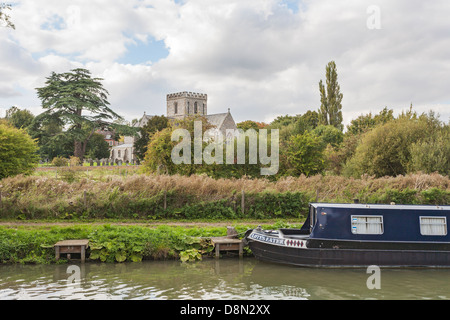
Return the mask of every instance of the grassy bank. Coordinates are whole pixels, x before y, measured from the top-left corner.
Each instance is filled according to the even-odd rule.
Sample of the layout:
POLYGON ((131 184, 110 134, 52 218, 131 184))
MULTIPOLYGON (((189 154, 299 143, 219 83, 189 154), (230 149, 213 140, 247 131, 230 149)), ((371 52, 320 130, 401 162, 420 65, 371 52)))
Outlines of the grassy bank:
POLYGON ((0 219, 32 220, 37 219, 87 221, 93 219, 130 219, 148 221, 165 219, 184 220, 208 219, 212 220, 233 219, 293 219, 304 218, 307 213, 308 203, 312 201, 350 203, 356 198, 365 203, 430 204, 450 205, 450 181, 448 177, 437 174, 419 174, 403 176, 379 178, 364 177, 360 179, 347 178, 338 176, 290 177, 273 182, 263 179, 214 179, 204 176, 190 176, 144 175, 135 170, 128 171, 118 170, 114 174, 107 170, 98 170, 88 171, 81 168, 62 171, 40 171, 31 176, 18 176, 0 180, 0 219))
POLYGON ((291 177, 273 181, 262 179, 212 179, 205 176, 192 176, 142 175, 136 168, 111 170, 103 168, 95 169, 73 168, 55 171, 47 168, 29 176, 18 176, 0 180, 0 263, 55 263, 53 245, 60 240, 73 239, 90 239, 90 247, 87 253, 90 260, 108 262, 138 261, 156 259, 196 259, 210 255, 212 248, 209 237, 226 236, 226 225, 234 225, 240 234, 268 220, 270 225, 266 228, 299 227, 307 214, 308 203, 312 201, 350 203, 356 198, 365 203, 430 204, 450 205, 450 181, 448 177, 437 174, 419 174, 375 179, 370 177, 356 179, 337 176, 291 177), (230 222, 225 224, 217 224, 225 221, 230 222))
POLYGON ((226 219, 249 218, 257 219, 278 218, 292 218, 305 216, 309 202, 317 200, 327 202, 352 202, 355 197, 366 203, 439 204, 449 204, 449 178, 438 175, 413 175, 404 177, 373 179, 355 179, 327 176, 288 178, 275 182, 264 180, 236 179, 222 179, 216 180, 203 176, 185 177, 181 176, 143 175, 138 174, 126 175, 97 174, 97 178, 83 176, 79 173, 70 172, 70 180, 60 172, 60 177, 42 176, 19 176, 2 180, 0 186, 2 197, 0 213, 1 218, 28 220, 33 219, 145 219, 226 219))
MULTIPOLYGON (((89 239, 90 245, 87 251, 88 261, 115 262, 138 262, 144 260, 165 260, 170 259, 193 260, 211 256, 213 248, 209 237, 218 237, 227 235, 227 227, 200 227, 160 226, 155 227, 128 225, 121 226, 106 224, 101 225, 81 224, 74 224, 70 226, 34 226, 26 225, 10 227, 0 225, 0 263, 55 263, 55 254, 53 246, 56 242, 69 239, 89 239)), ((234 227, 241 234, 256 225, 249 225, 239 224, 234 227)), ((297 227, 301 225, 290 225, 285 222, 279 222, 267 227, 271 228, 288 227, 297 227)), ((66 263, 67 261, 63 259, 57 263, 66 263)))

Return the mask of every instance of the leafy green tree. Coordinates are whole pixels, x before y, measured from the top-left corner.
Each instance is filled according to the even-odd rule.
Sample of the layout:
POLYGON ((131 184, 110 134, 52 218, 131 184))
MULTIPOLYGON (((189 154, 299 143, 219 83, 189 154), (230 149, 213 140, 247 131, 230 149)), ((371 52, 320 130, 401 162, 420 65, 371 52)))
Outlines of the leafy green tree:
POLYGON ((303 174, 307 176, 310 176, 321 173, 325 167, 325 161, 323 144, 321 138, 307 131, 303 134, 292 136, 285 149, 286 155, 287 167, 286 174, 296 176, 303 174))
MULTIPOLYGON (((250 140, 248 136, 244 135, 234 140, 234 157, 231 162, 227 158, 227 151, 230 147, 224 138, 223 144, 213 145, 212 140, 208 141, 203 140, 201 144, 202 156, 202 163, 195 163, 195 150, 194 121, 202 121, 202 136, 209 129, 213 128, 203 116, 192 117, 173 123, 172 127, 164 129, 153 134, 150 139, 143 166, 145 172, 172 174, 177 174, 189 176, 193 174, 205 174, 214 178, 239 178, 243 176, 256 177, 260 177, 262 165, 258 160, 256 163, 250 163, 250 140), (190 135, 190 140, 188 144, 188 148, 182 150, 182 156, 185 156, 184 151, 188 150, 189 154, 187 155, 188 163, 174 164, 172 157, 172 152, 177 145, 182 142, 181 139, 175 142, 171 140, 173 129, 185 129, 190 135), (238 157, 238 143, 245 145, 243 159, 238 157), (208 163, 205 153, 211 152, 211 157, 223 163, 208 163), (222 158, 216 158, 221 156, 215 153, 220 151, 222 158)), ((257 144, 258 142, 258 131, 255 130, 257 144)), ((270 132, 267 143, 271 143, 270 132)), ((257 145, 256 152, 259 150, 257 145)), ((271 149, 269 144, 268 149, 271 149)))
POLYGON ((283 142, 287 142, 290 138, 293 135, 302 133, 298 130, 297 122, 300 117, 300 115, 294 116, 286 115, 284 116, 280 116, 270 123, 269 128, 272 129, 277 129, 279 130, 280 140, 283 142))
POLYGON ((354 154, 356 149, 360 142, 361 138, 361 134, 356 135, 350 134, 344 134, 342 143, 338 146, 334 147, 330 144, 328 144, 325 150, 326 164, 326 171, 332 174, 337 175, 342 175, 342 170, 345 164, 354 154))
POLYGON ((304 133, 302 132, 307 131, 314 130, 319 124, 319 115, 317 111, 313 111, 309 110, 307 112, 300 116, 297 122, 298 132, 300 133, 304 133))
POLYGON ((172 150, 176 143, 171 142, 172 128, 167 128, 162 130, 155 133, 150 140, 147 151, 145 155, 143 166, 144 172, 155 173, 172 174, 176 174, 176 167, 171 158, 171 154, 172 150))
POLYGON ((39 159, 36 153, 38 149, 37 144, 23 129, 18 129, 6 124, 0 124, 0 179, 10 176, 13 176, 19 174, 30 174, 36 166, 39 159))
POLYGON ((139 160, 143 160, 147 151, 148 145, 150 141, 152 136, 157 132, 169 127, 170 125, 168 118, 163 115, 161 116, 154 116, 150 118, 146 125, 139 129, 139 133, 136 138, 134 143, 135 155, 139 160))
POLYGON ((306 131, 314 130, 318 126, 319 120, 319 116, 317 112, 308 110, 304 115, 289 116, 289 115, 277 117, 268 127, 268 129, 280 129, 280 141, 288 141, 292 135, 302 134, 306 131))
POLYGON ((246 120, 246 121, 241 122, 237 124, 237 128, 246 131, 250 129, 258 130, 259 128, 258 123, 257 123, 254 121, 250 120, 246 120))
POLYGON ((370 113, 366 115, 362 115, 355 119, 351 120, 351 124, 347 126, 347 132, 350 134, 359 134, 364 133, 370 130, 376 126, 380 124, 384 124, 390 121, 394 120, 393 110, 385 107, 380 113, 374 116, 370 113))
POLYGON ((66 132, 72 139, 74 146, 74 156, 82 160, 86 151, 87 144, 94 133, 97 129, 106 124, 108 120, 121 119, 121 117, 108 107, 109 103, 107 100, 108 91, 104 89, 100 78, 92 78, 89 70, 78 68, 65 73, 58 74, 54 72, 47 79, 45 87, 37 88, 38 97, 42 100, 42 107, 46 110, 43 115, 47 118, 57 118, 62 120, 69 128, 66 132))
POLYGON ((91 159, 100 159, 109 158, 110 154, 109 146, 107 142, 105 141, 104 136, 98 133, 94 133, 89 141, 88 140, 86 151, 86 155, 91 159))
POLYGON ((450 175, 450 127, 447 125, 440 130, 428 135, 421 140, 410 145, 411 159, 409 172, 416 172, 420 171, 428 174, 431 173, 437 172, 443 175, 450 175))
POLYGON ((67 158, 73 154, 73 140, 63 132, 64 123, 61 119, 54 117, 48 117, 44 114, 40 114, 33 119, 32 123, 28 126, 27 130, 32 138, 38 142, 40 159, 49 161, 58 156, 67 158))
POLYGON ((343 131, 342 104, 343 95, 340 91, 340 86, 338 82, 338 78, 336 64, 334 61, 330 61, 326 68, 326 88, 321 79, 319 85, 320 92, 321 98, 321 105, 319 111, 319 123, 323 125, 331 125, 343 131))
MULTIPOLYGON (((268 153, 272 152, 271 139, 271 130, 268 130, 267 141, 262 141, 259 130, 252 131, 243 131, 245 133, 234 139, 234 162, 231 164, 226 161, 226 150, 229 146, 224 143, 223 148, 223 154, 224 156, 223 165, 210 165, 206 167, 209 171, 205 172, 210 176, 216 178, 240 178, 244 176, 254 178, 261 177, 261 169, 264 167, 269 167, 263 165, 259 156, 255 156, 259 149, 260 143, 264 143, 267 145, 268 153), (244 151, 242 159, 239 158, 238 153, 241 145, 242 147, 243 145, 244 151)), ((266 176, 267 179, 273 179, 273 176, 266 176)), ((253 130, 251 128, 247 130, 253 130)))
POLYGON ((340 130, 333 126, 329 125, 325 126, 326 125, 321 125, 317 127, 311 132, 321 138, 322 142, 322 144, 324 148, 329 144, 333 147, 338 147, 343 141, 344 134, 340 130))
POLYGON ((13 106, 7 110, 5 118, 15 127, 18 128, 26 128, 31 125, 35 117, 34 116, 29 110, 22 110, 16 107, 17 106, 13 106))
POLYGON ((383 125, 378 126, 363 135, 361 141, 358 145, 352 158, 346 164, 344 170, 345 175, 350 176, 358 177, 364 174, 374 175, 377 177, 402 175, 408 173, 408 166, 411 158, 410 147, 413 143, 419 142, 427 131, 427 124, 425 120, 402 118, 394 121, 390 121, 383 125))
MULTIPOLYGON (((194 121, 202 121, 202 137, 204 132, 212 127, 207 121, 205 117, 196 115, 174 122, 168 127, 159 131, 157 131, 151 136, 145 156, 144 160, 143 169, 147 172, 186 175, 188 176, 202 170, 202 164, 194 164, 194 121), (190 163, 175 164, 172 160, 172 149, 182 141, 177 142, 171 140, 172 132, 176 129, 184 129, 188 131, 190 135, 190 145, 188 158, 190 159, 190 163)), ((202 141, 202 150, 206 143, 202 141)))
POLYGON ((279 116, 270 123, 270 127, 272 128, 279 129, 282 127, 287 126, 293 123, 294 123, 298 116, 295 116, 286 115, 282 116, 279 116))

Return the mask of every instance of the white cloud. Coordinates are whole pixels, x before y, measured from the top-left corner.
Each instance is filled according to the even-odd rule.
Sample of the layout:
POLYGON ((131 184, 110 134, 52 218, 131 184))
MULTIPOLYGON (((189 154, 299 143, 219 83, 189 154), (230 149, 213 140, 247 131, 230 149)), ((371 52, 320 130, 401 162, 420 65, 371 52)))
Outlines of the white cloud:
POLYGON ((139 116, 144 112, 158 114, 165 113, 165 95, 175 91, 197 91, 208 94, 210 112, 224 112, 230 107, 236 120, 270 121, 278 115, 303 113, 310 109, 317 109, 320 103, 318 81, 325 78, 325 65, 332 60, 336 61, 342 91, 344 95, 343 106, 344 120, 347 124, 354 117, 366 112, 377 112, 387 105, 398 112, 412 104, 423 109, 428 106, 438 109, 444 121, 450 117, 450 38, 449 1, 436 0, 431 3, 420 1, 395 1, 379 0, 375 5, 380 7, 381 30, 367 29, 367 8, 375 3, 368 0, 298 0, 298 12, 290 10, 286 1, 268 0, 189 0, 181 4, 171 0, 119 1, 77 1, 67 2, 52 0, 41 1, 23 0, 10 12, 17 30, 0 30, 0 66, 1 76, 0 105, 11 104, 15 95, 30 95, 23 102, 38 104, 32 93, 37 84, 42 84, 51 71, 63 72, 75 66, 86 66, 94 75, 103 77, 113 109, 130 119, 139 116), (151 38, 163 41, 170 52, 167 57, 148 65, 119 64, 118 59, 127 55, 127 45, 147 41, 151 38))

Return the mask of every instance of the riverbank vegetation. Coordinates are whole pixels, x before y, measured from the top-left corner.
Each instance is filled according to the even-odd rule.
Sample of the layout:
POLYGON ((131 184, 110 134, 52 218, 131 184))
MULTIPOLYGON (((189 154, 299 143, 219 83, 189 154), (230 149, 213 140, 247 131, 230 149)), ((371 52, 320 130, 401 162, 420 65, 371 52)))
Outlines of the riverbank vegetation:
MULTIPOLYGON (((86 253, 88 261, 109 262, 138 262, 144 260, 161 260, 178 259, 182 261, 195 260, 211 257, 213 248, 210 238, 225 236, 227 232, 227 227, 200 227, 160 226, 156 227, 140 226, 121 226, 106 224, 101 225, 81 224, 70 226, 31 226, 27 225, 19 226, 0 226, 0 263, 37 263, 41 264, 52 263, 67 263, 63 256, 59 262, 55 261, 55 251, 53 246, 56 242, 69 239, 89 239, 89 247, 86 253)), ((242 235, 247 230, 256 226, 239 224, 234 227, 242 235)), ((276 228, 290 226, 283 222, 279 222, 267 227, 276 228)), ((295 227, 300 225, 290 225, 295 227)))
POLYGON ((265 219, 295 219, 304 218, 307 213, 308 203, 316 201, 326 202, 351 203, 356 199, 364 203, 380 203, 449 205, 450 201, 450 181, 448 177, 438 174, 411 174, 403 176, 377 178, 365 176, 359 179, 336 176, 312 176, 288 177, 275 181, 245 178, 237 179, 214 179, 204 175, 192 175, 192 176, 140 174, 134 169, 105 170, 101 169, 88 171, 82 167, 78 169, 63 169, 67 171, 44 171, 32 176, 21 175, 0 180, 0 219, 31 220, 35 219, 85 221, 93 219, 129 219, 154 221, 167 219, 182 220, 265 219))

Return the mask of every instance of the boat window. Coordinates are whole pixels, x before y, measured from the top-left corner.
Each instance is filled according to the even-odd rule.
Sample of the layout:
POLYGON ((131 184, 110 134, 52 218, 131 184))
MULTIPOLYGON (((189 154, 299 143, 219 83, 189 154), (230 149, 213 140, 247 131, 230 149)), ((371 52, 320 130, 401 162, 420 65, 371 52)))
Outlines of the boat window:
POLYGON ((422 235, 443 236, 447 235, 447 226, 446 217, 420 217, 420 231, 422 235))
POLYGON ((383 216, 351 216, 351 226, 353 234, 374 234, 376 235, 383 234, 383 216))
POLYGON ((316 207, 310 206, 310 230, 312 230, 316 222, 316 210, 318 209, 314 208, 316 207))

